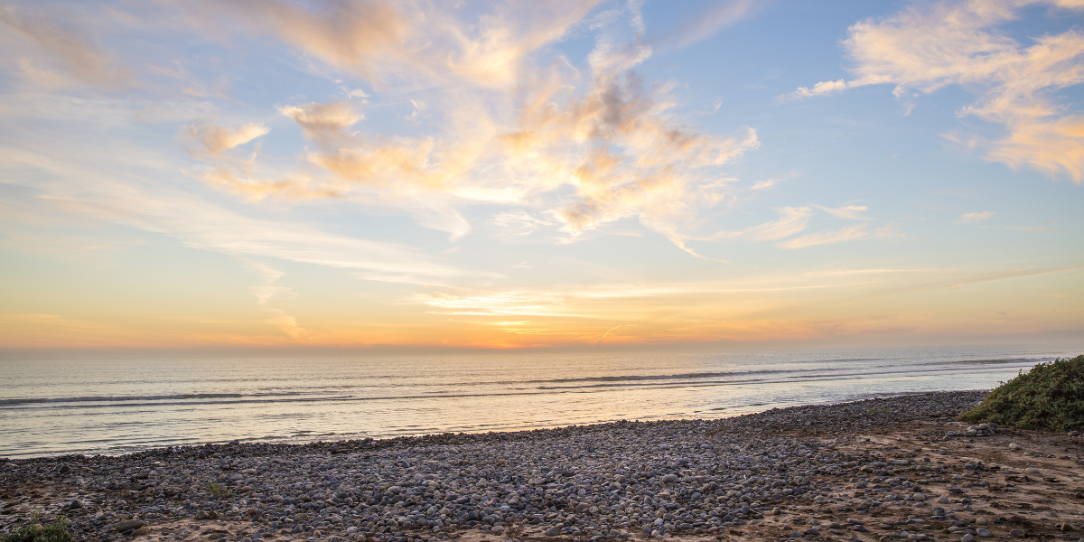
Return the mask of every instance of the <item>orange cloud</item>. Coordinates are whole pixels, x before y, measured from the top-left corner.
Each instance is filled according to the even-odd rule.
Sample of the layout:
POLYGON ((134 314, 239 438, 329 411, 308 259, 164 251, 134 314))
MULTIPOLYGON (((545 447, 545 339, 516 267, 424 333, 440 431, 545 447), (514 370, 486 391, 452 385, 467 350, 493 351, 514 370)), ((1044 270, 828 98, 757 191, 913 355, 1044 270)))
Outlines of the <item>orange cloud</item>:
MULTIPOLYGON (((702 208, 713 206, 726 198, 727 181, 720 181, 717 170, 760 144, 753 128, 731 138, 712 137, 685 129, 668 114, 673 107, 665 86, 649 91, 631 71, 598 71, 583 92, 576 92, 567 79, 554 71, 529 92, 516 120, 497 119, 479 100, 457 98, 444 133, 428 137, 376 137, 360 129, 348 133, 362 118, 348 102, 316 103, 281 108, 318 146, 307 156, 309 162, 330 176, 308 176, 305 183, 282 181, 268 184, 241 181, 242 176, 217 170, 204 177, 216 186, 249 194, 307 198, 324 194, 350 198, 352 194, 378 194, 379 201, 432 211, 424 221, 460 237, 469 228, 454 207, 456 201, 483 201, 547 207, 543 213, 556 219, 559 229, 572 237, 626 217, 636 217, 689 253, 697 254, 684 243, 686 223, 702 208), (575 188, 575 198, 569 201, 551 197, 566 185, 575 188)), ((629 69, 630 63, 611 59, 624 55, 603 50, 591 56, 596 70, 629 69)))
POLYGON ((59 23, 65 18, 47 16, 44 10, 26 13, 11 5, 0 6, 0 24, 10 30, 9 37, 17 37, 22 40, 4 55, 17 60, 17 66, 24 77, 31 82, 47 88, 70 86, 77 84, 111 90, 115 90, 132 84, 133 80, 129 70, 120 64, 111 53, 98 46, 96 42, 81 29, 67 22, 59 23), (29 44, 30 48, 18 47, 29 44))
POLYGON ((296 106, 286 106, 279 109, 281 113, 295 121, 304 131, 307 136, 318 141, 324 141, 345 135, 345 130, 360 121, 364 117, 348 102, 332 102, 330 103, 312 103, 296 106))
POLYGON ((402 56, 408 49, 408 42, 418 29, 417 23, 394 2, 375 0, 364 0, 352 2, 330 2, 322 4, 322 9, 308 9, 302 5, 278 0, 241 0, 232 2, 200 2, 188 8, 197 10, 204 16, 202 20, 215 20, 221 15, 228 15, 233 22, 269 32, 302 51, 338 69, 374 80, 380 80, 385 74, 384 58, 402 56))
POLYGON ((216 155, 245 144, 263 136, 271 131, 268 127, 259 123, 248 123, 232 128, 207 124, 194 124, 186 127, 185 132, 188 137, 199 144, 203 151, 212 155, 216 155))
POLYGON ((314 183, 312 179, 301 175, 276 179, 270 179, 257 178, 237 173, 232 170, 220 167, 216 167, 201 174, 201 179, 213 187, 254 200, 259 200, 270 197, 277 197, 298 200, 321 198, 343 198, 343 192, 322 183, 314 183))
POLYGON ((1084 116, 1078 115, 1048 121, 1018 122, 1008 137, 998 142, 989 154, 990 158, 1006 163, 1014 167, 1029 166, 1052 175, 1062 171, 1067 172, 1077 184, 1084 182, 1084 116))

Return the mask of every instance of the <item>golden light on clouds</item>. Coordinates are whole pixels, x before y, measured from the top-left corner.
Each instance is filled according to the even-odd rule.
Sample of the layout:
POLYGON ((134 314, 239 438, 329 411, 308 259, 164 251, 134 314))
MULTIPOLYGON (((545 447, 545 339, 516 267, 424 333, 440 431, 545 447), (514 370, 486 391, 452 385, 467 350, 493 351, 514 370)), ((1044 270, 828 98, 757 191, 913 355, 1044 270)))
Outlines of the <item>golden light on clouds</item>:
POLYGON ((116 4, 12 2, 0 8, 0 43, 10 53, 0 60, 0 192, 0 252, 5 264, 0 346, 248 345, 493 347, 497 348, 932 337, 950 334, 1061 333, 1081 327, 1080 185, 1084 180, 1084 34, 1064 17, 1079 15, 1084 4, 1073 0, 950 0, 836 10, 739 0, 700 4, 582 1, 513 2, 203 0, 116 4))

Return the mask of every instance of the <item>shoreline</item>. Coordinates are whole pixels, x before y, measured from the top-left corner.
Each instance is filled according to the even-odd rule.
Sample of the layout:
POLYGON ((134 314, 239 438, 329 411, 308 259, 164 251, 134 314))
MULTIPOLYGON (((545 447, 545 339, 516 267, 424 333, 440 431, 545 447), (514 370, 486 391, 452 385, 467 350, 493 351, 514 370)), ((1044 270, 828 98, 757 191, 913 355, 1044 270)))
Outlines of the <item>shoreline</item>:
POLYGON ((26 363, 11 367, 16 386, 5 395, 0 410, 10 421, 0 432, 0 457, 15 459, 69 455, 121 455, 161 447, 246 442, 291 444, 422 435, 449 432, 478 433, 519 431, 609 422, 614 420, 717 419, 784 407, 841 402, 903 393, 987 389, 1057 354, 1044 349, 947 347, 779 353, 728 353, 668 356, 664 364, 648 353, 617 358, 601 353, 583 357, 550 357, 544 361, 554 366, 543 370, 533 358, 510 358, 499 367, 473 360, 415 359, 408 366, 387 366, 370 361, 312 358, 321 370, 310 373, 280 359, 255 360, 244 365, 255 376, 236 381, 238 367, 179 359, 154 370, 155 363, 135 360, 101 361, 100 370, 115 377, 84 382, 65 372, 63 362, 40 367, 26 363), (147 380, 144 370, 156 375, 147 380))
POLYGON ((547 432, 569 432, 603 430, 610 426, 625 424, 649 424, 687 422, 715 422, 793 409, 827 407, 872 400, 892 399, 917 395, 951 393, 978 393, 983 395, 990 391, 969 389, 914 392, 895 392, 858 394, 847 399, 807 403, 737 414, 706 417, 691 416, 670 418, 618 419, 578 424, 562 424, 494 430, 460 431, 443 431, 393 436, 380 436, 360 438, 350 436, 321 440, 262 439, 258 438, 202 442, 176 445, 152 446, 116 452, 62 453, 26 456, 0 456, 0 464, 6 461, 17 462, 68 459, 124 458, 130 456, 147 457, 183 455, 206 457, 218 448, 228 455, 257 456, 285 452, 295 448, 312 448, 318 450, 338 449, 371 450, 440 444, 456 444, 462 438, 464 443, 493 438, 497 440, 547 438, 547 432))
POLYGON ((627 421, 499 433, 456 433, 300 444, 239 443, 160 448, 116 456, 60 456, 0 460, 0 533, 34 518, 66 517, 77 540, 506 540, 622 539, 658 536, 686 540, 776 540, 795 536, 819 540, 939 539, 1040 537, 1075 541, 1084 535, 1084 441, 1075 435, 969 426, 953 419, 957 413, 976 403, 986 392, 959 391, 910 394, 842 403, 797 406, 726 418, 699 420, 627 421))

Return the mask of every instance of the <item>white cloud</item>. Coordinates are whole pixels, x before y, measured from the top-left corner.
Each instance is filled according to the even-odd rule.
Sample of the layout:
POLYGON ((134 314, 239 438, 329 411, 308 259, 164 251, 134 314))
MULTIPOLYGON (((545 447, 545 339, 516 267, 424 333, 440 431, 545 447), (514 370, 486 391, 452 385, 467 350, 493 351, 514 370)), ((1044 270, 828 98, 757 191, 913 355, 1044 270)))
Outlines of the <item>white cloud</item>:
POLYGON ((414 99, 410 99, 409 102, 411 106, 411 112, 406 116, 406 120, 415 121, 419 120, 424 113, 428 108, 428 104, 422 100, 414 99))
POLYGON ((249 217, 176 188, 103 169, 104 164, 94 163, 81 165, 70 155, 62 161, 31 150, 0 147, 0 164, 11 171, 34 171, 34 176, 14 175, 10 178, 31 178, 26 187, 40 193, 40 197, 61 206, 105 220, 171 236, 190 247, 246 258, 270 258, 340 269, 392 275, 405 275, 437 279, 494 277, 494 273, 474 272, 441 264, 400 245, 325 232, 304 223, 249 217), (78 186, 67 183, 74 178, 83 180, 78 186))
POLYGON ((833 208, 818 205, 817 208, 837 218, 849 220, 869 220, 865 214, 868 210, 868 206, 860 205, 850 205, 833 208))
POLYGON ((868 20, 853 25, 844 44, 853 60, 852 78, 822 82, 795 90, 793 96, 806 97, 869 85, 892 84, 897 97, 929 93, 956 84, 977 95, 977 100, 960 112, 1005 126, 1007 135, 988 144, 987 157, 1014 167, 1027 166, 1052 174, 1066 173, 1078 184, 1084 181, 1084 118, 1057 101, 1056 91, 1084 83, 1084 33, 1070 29, 1059 34, 1037 36, 1028 43, 1017 41, 1000 30, 1001 25, 1017 20, 1025 6, 1049 4, 1057 14, 1084 7, 1080 2, 1040 0, 964 0, 948 2, 916 4, 893 16, 880 20, 868 20))
POLYGON ((497 236, 506 238, 527 236, 533 233, 541 227, 550 226, 555 225, 552 222, 538 218, 524 211, 513 211, 511 212, 501 212, 494 216, 493 223, 498 229, 497 236))
POLYGON ((766 190, 775 186, 780 182, 778 179, 767 179, 756 182, 749 188, 755 191, 766 190))
POLYGON ((267 322, 275 327, 284 335, 293 339, 303 338, 309 332, 299 325, 296 319, 284 310, 270 305, 273 297, 290 292, 288 288, 278 285, 278 281, 286 274, 264 263, 252 261, 248 261, 248 266, 254 270, 260 277, 259 283, 249 289, 258 303, 269 315, 267 322))
POLYGON ((559 40, 597 4, 597 0, 556 0, 547 2, 529 2, 498 8, 497 13, 481 17, 476 26, 479 30, 475 37, 463 31, 467 26, 457 21, 448 21, 443 30, 451 37, 452 51, 446 58, 446 67, 458 76, 477 85, 492 88, 509 88, 520 81, 520 71, 528 56, 539 48, 559 40))
POLYGON ((819 82, 811 87, 800 87, 792 94, 796 97, 808 97, 833 93, 848 89, 848 83, 841 79, 840 80, 819 82))
POLYGON ((325 184, 315 182, 312 178, 302 175, 296 175, 270 179, 255 177, 243 171, 238 172, 226 167, 219 166, 201 173, 200 178, 209 185, 221 190, 243 196, 251 200, 259 201, 271 197, 286 198, 294 200, 300 200, 320 198, 344 198, 343 192, 325 184))
POLYGON ((976 223, 984 221, 992 217, 994 213, 990 211, 978 211, 972 212, 961 214, 958 220, 962 223, 976 223))
POLYGON ((896 237, 900 236, 885 226, 870 231, 867 227, 872 218, 867 215, 868 206, 860 205, 849 205, 834 207, 814 204, 810 205, 775 208, 778 219, 738 230, 720 231, 709 235, 689 237, 691 239, 705 241, 730 240, 744 240, 758 242, 775 242, 776 246, 786 249, 795 249, 837 243, 866 238, 896 237), (815 211, 819 211, 838 220, 862 221, 863 224, 827 231, 805 233, 810 227, 810 223, 816 215, 815 211))
POLYGON ((779 247, 787 249, 797 249, 849 241, 870 237, 871 233, 867 230, 865 225, 855 225, 838 230, 827 232, 812 233, 793 238, 778 244, 779 247))
POLYGON ((288 291, 287 289, 281 286, 277 285, 277 281, 284 276, 284 273, 264 263, 249 261, 248 264, 259 276, 260 280, 258 284, 249 289, 260 305, 267 305, 271 300, 275 296, 288 291))
POLYGON ((775 221, 766 223, 743 230, 734 236, 746 238, 756 241, 773 241, 789 237, 803 231, 807 228, 812 212, 811 207, 787 207, 778 209, 779 219, 775 221))
MULTIPOLYGON (((859 289, 866 293, 882 293, 901 288, 934 287, 941 288, 984 280, 998 280, 986 272, 977 278, 974 273, 948 268, 844 268, 819 270, 797 273, 759 272, 751 276, 737 276, 724 281, 667 281, 646 283, 619 281, 578 286, 504 289, 462 289, 413 294, 405 302, 423 305, 442 315, 451 315, 484 321, 506 321, 509 317, 522 318, 532 324, 540 320, 574 319, 574 326, 591 325, 592 321, 647 321, 653 324, 690 318, 716 319, 719 312, 734 311, 748 318, 748 307, 780 307, 770 300, 773 296, 795 297, 842 290, 852 295, 859 289), (704 315, 705 309, 714 315, 704 315)), ((1011 271, 997 277, 1014 276, 1019 272, 1011 271)))

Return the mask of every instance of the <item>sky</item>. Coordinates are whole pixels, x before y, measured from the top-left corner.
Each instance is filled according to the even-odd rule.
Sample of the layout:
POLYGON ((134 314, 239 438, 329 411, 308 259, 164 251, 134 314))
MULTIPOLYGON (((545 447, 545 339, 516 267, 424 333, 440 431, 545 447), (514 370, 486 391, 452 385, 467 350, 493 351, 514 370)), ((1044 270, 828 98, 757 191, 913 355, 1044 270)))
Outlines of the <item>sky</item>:
POLYGON ((1081 339, 1084 326, 1084 0, 852 1, 332 1, 238 0, 72 1, 0 1, 0 306, 0 348, 572 348, 779 344, 922 344, 1081 339))

